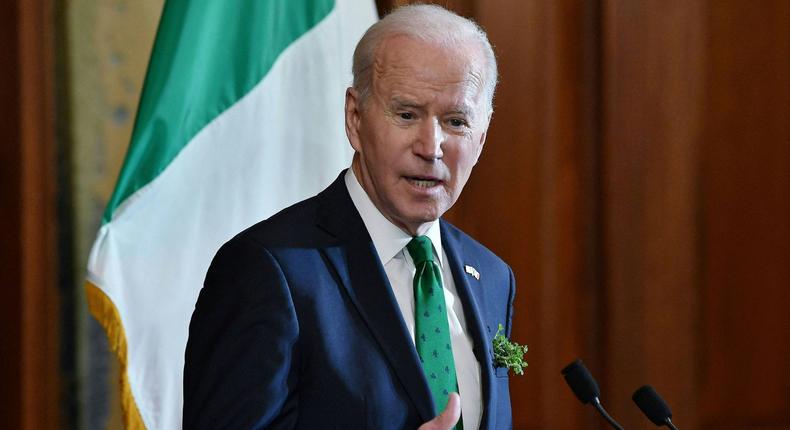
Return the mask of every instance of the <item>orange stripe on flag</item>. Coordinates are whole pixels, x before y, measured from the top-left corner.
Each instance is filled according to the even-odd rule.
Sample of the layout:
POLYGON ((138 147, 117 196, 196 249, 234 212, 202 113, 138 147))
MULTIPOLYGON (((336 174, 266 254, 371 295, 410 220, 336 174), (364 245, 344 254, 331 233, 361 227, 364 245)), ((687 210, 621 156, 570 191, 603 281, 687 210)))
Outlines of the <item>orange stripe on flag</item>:
POLYGON ((145 426, 132 394, 128 379, 127 364, 127 343, 125 334, 118 310, 106 294, 91 282, 86 282, 85 288, 90 312, 104 329, 111 349, 119 360, 120 371, 121 405, 125 430, 145 430, 145 426))

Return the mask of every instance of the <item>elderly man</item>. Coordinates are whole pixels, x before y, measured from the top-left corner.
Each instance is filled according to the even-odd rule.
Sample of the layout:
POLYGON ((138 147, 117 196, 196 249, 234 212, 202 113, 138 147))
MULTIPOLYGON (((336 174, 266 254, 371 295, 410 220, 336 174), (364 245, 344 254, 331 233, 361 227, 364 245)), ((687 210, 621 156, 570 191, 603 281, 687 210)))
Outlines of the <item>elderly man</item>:
POLYGON ((497 77, 495 58, 484 32, 474 23, 436 6, 402 7, 369 28, 354 53, 354 84, 346 92, 345 127, 355 153, 351 167, 322 193, 286 209, 239 234, 220 249, 210 267, 190 325, 184 380, 184 428, 411 429, 504 429, 512 427, 506 368, 494 368, 491 340, 499 323, 509 330, 515 283, 510 268, 497 256, 439 217, 455 203, 482 151, 492 111, 492 100, 497 77))

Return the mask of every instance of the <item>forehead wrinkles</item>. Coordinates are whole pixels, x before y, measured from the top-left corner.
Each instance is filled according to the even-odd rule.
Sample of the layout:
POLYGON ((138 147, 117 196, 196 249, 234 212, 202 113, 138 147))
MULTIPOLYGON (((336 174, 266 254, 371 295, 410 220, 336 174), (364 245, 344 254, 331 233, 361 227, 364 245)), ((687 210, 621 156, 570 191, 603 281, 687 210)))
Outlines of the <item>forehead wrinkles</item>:
MULTIPOLYGON (((473 104, 478 102, 483 93, 483 74, 476 61, 469 59, 465 61, 457 58, 444 58, 444 64, 439 64, 432 66, 417 64, 407 59, 391 58, 385 54, 385 60, 378 56, 373 64, 373 89, 377 98, 389 98, 395 96, 402 98, 415 97, 416 93, 426 91, 435 92, 434 97, 438 95, 449 87, 458 87, 462 101, 473 104)), ((423 98, 428 94, 422 94, 423 98)))

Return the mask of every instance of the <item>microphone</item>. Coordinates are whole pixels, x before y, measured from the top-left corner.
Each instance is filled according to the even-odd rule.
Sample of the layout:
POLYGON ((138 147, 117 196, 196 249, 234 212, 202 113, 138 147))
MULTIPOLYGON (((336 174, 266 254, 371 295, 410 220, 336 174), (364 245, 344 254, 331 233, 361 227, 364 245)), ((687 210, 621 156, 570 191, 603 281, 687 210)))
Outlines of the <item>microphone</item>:
POLYGON ((606 421, 613 427, 618 430, 623 430, 623 427, 614 420, 604 409, 599 399, 600 395, 600 391, 598 385, 581 360, 579 358, 565 367, 561 372, 569 386, 579 400, 584 404, 591 403, 606 421))
POLYGON ((672 413, 668 405, 660 396, 651 385, 645 385, 635 391, 632 398, 641 411, 646 415, 649 420, 658 426, 666 426, 673 430, 678 430, 676 426, 671 422, 672 413))

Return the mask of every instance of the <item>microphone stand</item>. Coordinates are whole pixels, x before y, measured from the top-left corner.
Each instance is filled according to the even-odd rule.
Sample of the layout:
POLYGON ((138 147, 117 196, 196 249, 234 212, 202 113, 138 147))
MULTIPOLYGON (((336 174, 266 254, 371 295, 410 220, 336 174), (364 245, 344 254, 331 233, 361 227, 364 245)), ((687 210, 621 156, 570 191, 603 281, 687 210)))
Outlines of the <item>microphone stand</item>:
MULTIPOLYGON (((591 402, 596 409, 603 418, 612 426, 618 430, 624 430, 622 426, 613 419, 606 411, 602 406, 598 397, 594 397, 591 402)), ((676 430, 678 429, 673 429, 676 430)))

